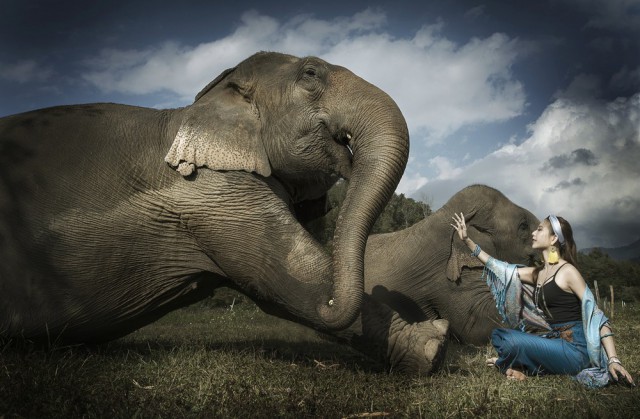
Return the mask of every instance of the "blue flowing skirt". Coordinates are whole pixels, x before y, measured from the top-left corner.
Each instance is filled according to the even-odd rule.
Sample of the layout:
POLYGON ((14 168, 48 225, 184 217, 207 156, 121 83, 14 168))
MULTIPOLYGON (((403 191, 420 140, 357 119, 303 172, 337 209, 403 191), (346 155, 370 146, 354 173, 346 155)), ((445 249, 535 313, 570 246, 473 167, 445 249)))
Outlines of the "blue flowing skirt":
POLYGON ((575 375, 584 369, 590 367, 590 363, 582 321, 552 324, 552 328, 557 329, 569 326, 572 333, 572 343, 559 337, 551 338, 512 329, 499 328, 492 331, 491 341, 498 354, 496 366, 503 374, 509 368, 518 368, 531 375, 554 374, 562 374, 575 375))

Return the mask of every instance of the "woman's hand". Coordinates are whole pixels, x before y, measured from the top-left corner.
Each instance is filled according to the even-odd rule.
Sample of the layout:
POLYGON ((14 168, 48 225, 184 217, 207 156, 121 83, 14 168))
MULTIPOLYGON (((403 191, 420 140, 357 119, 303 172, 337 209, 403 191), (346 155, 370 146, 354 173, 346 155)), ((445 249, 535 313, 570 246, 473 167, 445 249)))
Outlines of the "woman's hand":
MULTIPOLYGON (((631 376, 618 360, 617 362, 610 362, 608 366, 608 370, 611 376, 616 382, 624 384, 631 386, 636 386, 631 376)), ((614 356, 612 359, 617 360, 614 356)))
POLYGON ((453 219, 455 222, 455 224, 451 224, 458 234, 459 238, 462 240, 472 253, 471 255, 478 258, 483 264, 487 263, 490 257, 487 253, 482 250, 476 243, 468 237, 467 230, 463 213, 458 214, 454 213, 453 219))
POLYGON ((468 239, 467 230, 463 213, 458 214, 454 212, 454 216, 452 217, 455 222, 455 224, 451 224, 451 225, 457 232, 460 239, 464 241, 468 239))

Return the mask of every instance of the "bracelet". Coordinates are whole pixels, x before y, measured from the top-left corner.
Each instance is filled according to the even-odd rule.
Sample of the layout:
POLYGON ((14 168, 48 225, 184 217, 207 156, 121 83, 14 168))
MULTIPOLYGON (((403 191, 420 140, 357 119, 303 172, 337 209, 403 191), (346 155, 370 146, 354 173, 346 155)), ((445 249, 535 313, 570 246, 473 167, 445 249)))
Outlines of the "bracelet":
POLYGON ((616 357, 610 357, 608 361, 608 366, 615 363, 616 364, 622 365, 621 361, 616 357))
POLYGON ((477 257, 478 257, 482 250, 478 244, 476 244, 476 246, 474 250, 471 254, 472 256, 477 257))
POLYGON ((610 333, 608 333, 600 337, 600 341, 601 340, 607 337, 614 336, 614 333, 612 332, 610 333))

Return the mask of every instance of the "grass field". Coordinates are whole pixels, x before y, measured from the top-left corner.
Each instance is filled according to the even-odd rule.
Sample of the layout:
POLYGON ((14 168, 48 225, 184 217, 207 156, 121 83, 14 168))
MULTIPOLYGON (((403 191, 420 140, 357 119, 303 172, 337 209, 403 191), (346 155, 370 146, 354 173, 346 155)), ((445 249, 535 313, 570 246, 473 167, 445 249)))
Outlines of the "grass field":
MULTIPOLYGON (((232 308, 197 305, 174 312, 159 321, 117 341, 95 347, 58 347, 47 350, 31 349, 23 343, 9 342, 0 347, 0 418, 29 417, 48 418, 98 417, 102 418, 141 417, 242 417, 328 417, 423 417, 432 418, 465 417, 507 418, 516 417, 591 418, 640 417, 640 387, 630 388, 615 385, 599 390, 589 390, 563 376, 533 377, 524 382, 509 381, 483 362, 491 353, 491 348, 450 344, 443 370, 430 377, 410 377, 384 372, 353 350, 321 338, 303 327, 265 315, 249 302, 232 308)), ((640 308, 627 306, 625 310, 617 310, 614 324, 619 355, 636 380, 640 378, 640 308)))

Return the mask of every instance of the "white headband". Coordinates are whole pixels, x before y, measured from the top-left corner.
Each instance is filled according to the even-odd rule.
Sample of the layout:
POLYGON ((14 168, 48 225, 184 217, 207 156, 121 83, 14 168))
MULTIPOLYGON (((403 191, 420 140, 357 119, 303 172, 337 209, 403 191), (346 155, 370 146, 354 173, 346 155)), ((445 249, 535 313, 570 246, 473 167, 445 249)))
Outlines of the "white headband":
POLYGON ((548 218, 552 227, 552 229, 554 233, 558 238, 558 240, 561 246, 564 245, 565 241, 562 231, 560 223, 558 219, 555 215, 549 215, 548 218))

